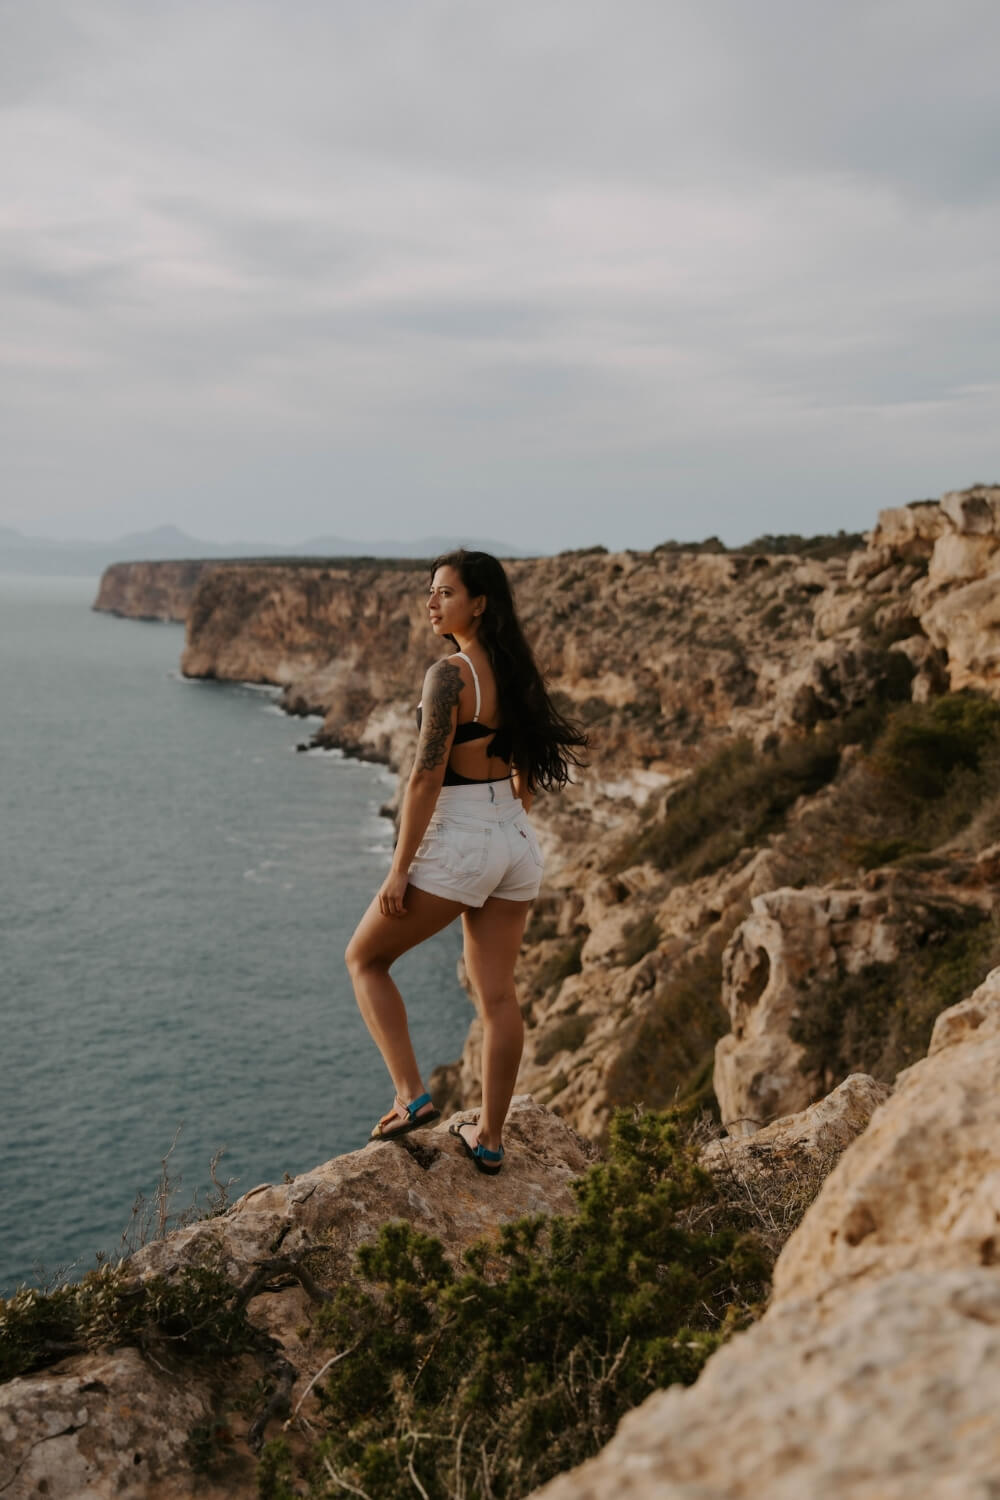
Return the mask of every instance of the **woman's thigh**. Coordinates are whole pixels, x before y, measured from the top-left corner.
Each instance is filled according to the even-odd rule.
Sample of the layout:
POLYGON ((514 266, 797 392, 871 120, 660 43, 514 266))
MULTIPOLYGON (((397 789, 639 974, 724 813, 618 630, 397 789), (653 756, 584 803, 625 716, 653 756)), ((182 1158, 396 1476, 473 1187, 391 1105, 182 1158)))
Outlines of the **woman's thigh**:
POLYGON ((464 911, 463 919, 465 964, 473 987, 485 1004, 495 997, 500 998, 512 989, 514 969, 532 902, 507 900, 499 897, 490 897, 481 908, 464 911))
POLYGON ((384 916, 375 897, 359 923, 347 949, 347 963, 389 965, 405 952, 449 925, 464 909, 462 904, 429 894, 409 885, 405 897, 405 912, 399 916, 384 916))

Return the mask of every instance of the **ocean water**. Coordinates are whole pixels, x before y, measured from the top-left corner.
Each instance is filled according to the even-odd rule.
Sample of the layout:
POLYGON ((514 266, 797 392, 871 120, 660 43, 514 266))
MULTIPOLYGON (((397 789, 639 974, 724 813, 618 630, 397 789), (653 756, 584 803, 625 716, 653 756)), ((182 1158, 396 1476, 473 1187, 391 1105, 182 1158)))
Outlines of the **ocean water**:
MULTIPOLYGON (((217 1175, 237 1178, 232 1196, 362 1145, 374 1120, 391 1105, 391 1086, 356 1009, 342 959, 346 941, 389 865, 392 829, 378 811, 394 785, 386 770, 326 752, 296 753, 312 726, 282 714, 268 688, 183 680, 177 667, 184 637, 181 626, 121 620, 91 611, 97 580, 0 578, 0 1294, 58 1273, 81 1274, 119 1244, 138 1191, 151 1196, 168 1150, 176 1213, 206 1187, 212 1153, 225 1147, 217 1175)), ((401 960, 395 971, 408 1004, 414 1041, 424 1071, 460 1053, 472 1012, 455 976, 461 931, 455 926, 401 960)))

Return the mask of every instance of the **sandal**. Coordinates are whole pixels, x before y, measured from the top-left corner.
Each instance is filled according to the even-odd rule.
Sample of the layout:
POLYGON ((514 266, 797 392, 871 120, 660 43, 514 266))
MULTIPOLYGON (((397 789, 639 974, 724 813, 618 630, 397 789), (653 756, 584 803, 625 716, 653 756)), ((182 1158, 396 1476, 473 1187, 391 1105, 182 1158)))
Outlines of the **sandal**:
POLYGON ((496 1152, 478 1142, 473 1147, 461 1133, 463 1125, 474 1125, 476 1122, 461 1122, 450 1127, 449 1132, 460 1141, 467 1156, 471 1159, 478 1170, 488 1175, 496 1175, 500 1172, 504 1158, 504 1151, 502 1145, 496 1152))
POLYGON ((396 1138, 431 1123, 440 1117, 440 1111, 432 1107, 430 1111, 419 1116, 417 1112, 432 1104, 431 1095, 425 1092, 408 1105, 396 1094, 393 1108, 387 1115, 382 1117, 372 1129, 369 1140, 387 1140, 396 1138), (395 1120, 400 1122, 396 1128, 390 1130, 385 1127, 395 1120))

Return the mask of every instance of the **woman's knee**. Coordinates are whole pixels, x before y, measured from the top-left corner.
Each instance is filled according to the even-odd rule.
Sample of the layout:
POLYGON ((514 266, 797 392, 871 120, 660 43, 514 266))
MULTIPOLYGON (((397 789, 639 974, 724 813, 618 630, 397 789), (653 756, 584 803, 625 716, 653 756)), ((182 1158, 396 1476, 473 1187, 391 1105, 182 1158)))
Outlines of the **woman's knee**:
POLYGON ((484 1020, 488 1021, 492 1019, 510 1014, 512 1010, 520 1014, 515 987, 511 984, 502 988, 494 986, 485 986, 477 989, 477 995, 484 1020))
POLYGON ((344 955, 347 968, 353 978, 371 970, 388 970, 389 964, 380 957, 364 939, 355 933, 349 942, 344 955))

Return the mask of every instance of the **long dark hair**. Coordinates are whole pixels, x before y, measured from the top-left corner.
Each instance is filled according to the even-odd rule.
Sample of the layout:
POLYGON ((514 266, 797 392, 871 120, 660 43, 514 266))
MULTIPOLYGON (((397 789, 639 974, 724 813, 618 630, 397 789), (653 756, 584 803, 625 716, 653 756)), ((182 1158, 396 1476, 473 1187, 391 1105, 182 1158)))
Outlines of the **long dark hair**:
POLYGON ((455 568, 471 598, 485 596, 486 602, 477 638, 485 648, 495 676, 502 727, 487 747, 488 753, 510 760, 530 791, 562 788, 569 779, 571 766, 585 764, 576 752, 588 744, 584 731, 561 714, 551 701, 519 620, 507 576, 500 562, 488 553, 460 548, 437 558, 432 565, 431 578, 441 566, 455 568))

